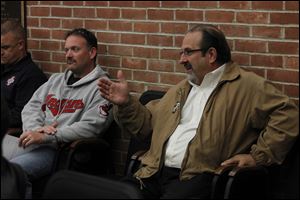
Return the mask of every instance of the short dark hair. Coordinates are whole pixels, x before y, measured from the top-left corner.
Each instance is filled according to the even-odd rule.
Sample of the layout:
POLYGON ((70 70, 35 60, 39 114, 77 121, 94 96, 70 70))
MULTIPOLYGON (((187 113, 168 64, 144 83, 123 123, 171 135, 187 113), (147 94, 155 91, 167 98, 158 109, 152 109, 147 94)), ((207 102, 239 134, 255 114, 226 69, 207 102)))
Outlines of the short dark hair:
POLYGON ((16 38, 25 40, 26 36, 26 32, 25 30, 19 21, 14 19, 8 19, 1 23, 1 35, 4 35, 10 32, 12 32, 15 36, 16 38))
POLYGON ((199 48, 200 48, 204 49, 202 54, 205 54, 210 47, 214 47, 218 53, 216 63, 223 64, 231 61, 231 51, 226 39, 224 33, 215 26, 214 25, 200 24, 192 27, 188 32, 202 32, 203 35, 201 44, 199 44, 199 48))
POLYGON ((78 28, 74 29, 68 32, 67 33, 65 37, 66 40, 69 36, 74 35, 83 37, 87 42, 88 47, 90 48, 95 47, 97 49, 98 49, 97 46, 97 39, 93 33, 83 28, 78 28))

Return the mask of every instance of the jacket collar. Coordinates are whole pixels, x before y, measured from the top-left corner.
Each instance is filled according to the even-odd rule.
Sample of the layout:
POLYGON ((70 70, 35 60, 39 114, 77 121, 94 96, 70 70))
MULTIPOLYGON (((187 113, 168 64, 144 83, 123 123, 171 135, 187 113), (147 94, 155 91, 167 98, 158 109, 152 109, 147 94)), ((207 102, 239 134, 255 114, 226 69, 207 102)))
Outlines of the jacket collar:
POLYGON ((23 69, 24 69, 24 65, 26 64, 23 64, 31 60, 31 54, 27 52, 25 56, 22 58, 16 63, 9 65, 4 65, 3 68, 4 66, 4 71, 3 73, 11 72, 15 72, 20 71, 23 69))
POLYGON ((240 70, 239 66, 236 63, 230 62, 226 64, 223 74, 221 77, 221 78, 219 82, 228 81, 232 81, 239 77, 240 75, 240 70))

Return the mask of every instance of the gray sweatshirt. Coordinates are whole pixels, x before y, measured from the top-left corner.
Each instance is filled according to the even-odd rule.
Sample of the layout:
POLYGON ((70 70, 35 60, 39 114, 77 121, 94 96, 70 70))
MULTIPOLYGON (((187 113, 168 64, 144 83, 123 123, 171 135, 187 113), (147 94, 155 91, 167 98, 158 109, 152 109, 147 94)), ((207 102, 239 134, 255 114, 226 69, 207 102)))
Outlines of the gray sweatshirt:
POLYGON ((97 81, 99 77, 107 77, 107 74, 98 65, 90 73, 71 85, 67 85, 67 81, 71 76, 72 72, 68 70, 62 73, 53 74, 46 83, 43 84, 33 95, 29 102, 25 106, 22 112, 23 130, 35 130, 46 125, 50 125, 57 120, 58 123, 56 135, 46 135, 43 143, 69 142, 83 138, 99 137, 109 126, 113 118, 110 110, 111 104, 101 96, 98 90, 97 81))

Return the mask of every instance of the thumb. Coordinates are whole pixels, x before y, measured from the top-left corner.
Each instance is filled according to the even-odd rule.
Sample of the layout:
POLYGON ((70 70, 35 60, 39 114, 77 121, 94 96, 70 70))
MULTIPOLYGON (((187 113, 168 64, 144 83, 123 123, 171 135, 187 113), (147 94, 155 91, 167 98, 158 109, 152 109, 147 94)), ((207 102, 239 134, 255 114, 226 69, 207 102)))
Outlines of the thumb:
POLYGON ((122 70, 118 70, 117 75, 117 79, 121 82, 127 81, 125 79, 125 77, 123 73, 122 70))

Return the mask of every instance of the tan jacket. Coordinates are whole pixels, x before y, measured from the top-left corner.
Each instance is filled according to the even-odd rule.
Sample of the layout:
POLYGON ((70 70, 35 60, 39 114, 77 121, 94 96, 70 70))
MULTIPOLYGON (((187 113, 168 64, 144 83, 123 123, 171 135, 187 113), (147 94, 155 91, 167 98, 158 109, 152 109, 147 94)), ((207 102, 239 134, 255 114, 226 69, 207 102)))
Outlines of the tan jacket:
MULTIPOLYGON (((298 120, 299 116, 298 108, 287 96, 283 94, 263 78, 251 72, 247 72, 235 64, 228 64, 217 86, 212 93, 207 102, 195 136, 189 143, 181 166, 180 180, 189 179, 198 174, 205 171, 212 172, 219 166, 221 162, 237 154, 250 153, 256 161, 258 165, 269 165, 275 163, 281 164, 297 137, 299 130, 298 120)), ((129 101, 126 105, 114 107, 115 118, 125 130, 142 137, 152 133, 152 140, 150 149, 144 156, 142 160, 143 167, 137 171, 135 175, 141 178, 150 177, 160 169, 164 162, 164 153, 168 139, 173 133, 180 121, 181 110, 186 100, 191 87, 187 80, 183 80, 177 85, 171 88, 162 99, 150 102, 147 107, 143 106, 139 103, 137 98, 131 96, 129 101), (173 109, 177 103, 180 103, 180 109, 173 109)))

